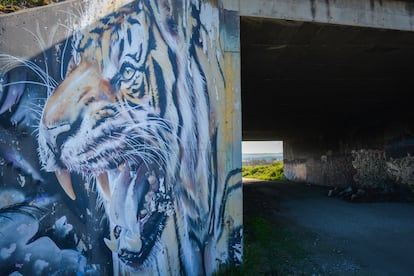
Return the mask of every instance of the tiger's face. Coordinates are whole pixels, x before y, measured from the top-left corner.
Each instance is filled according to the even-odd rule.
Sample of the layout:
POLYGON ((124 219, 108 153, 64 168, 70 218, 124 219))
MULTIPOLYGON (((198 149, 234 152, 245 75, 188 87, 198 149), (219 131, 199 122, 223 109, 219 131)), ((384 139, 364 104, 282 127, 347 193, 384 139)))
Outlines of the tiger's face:
POLYGON ((140 4, 133 7, 126 7, 98 22, 88 30, 84 30, 75 37, 74 49, 66 77, 49 98, 45 104, 39 128, 39 154, 42 165, 46 171, 55 172, 61 186, 72 199, 76 198, 71 181, 71 172, 94 178, 104 202, 104 206, 110 222, 110 237, 104 241, 112 251, 124 264, 136 268, 143 266, 150 255, 155 251, 168 221, 174 213, 172 196, 173 192, 173 184, 177 175, 179 155, 179 142, 178 133, 180 129, 179 116, 174 108, 174 84, 176 80, 174 69, 166 60, 170 54, 157 29, 153 27, 145 9, 140 4))

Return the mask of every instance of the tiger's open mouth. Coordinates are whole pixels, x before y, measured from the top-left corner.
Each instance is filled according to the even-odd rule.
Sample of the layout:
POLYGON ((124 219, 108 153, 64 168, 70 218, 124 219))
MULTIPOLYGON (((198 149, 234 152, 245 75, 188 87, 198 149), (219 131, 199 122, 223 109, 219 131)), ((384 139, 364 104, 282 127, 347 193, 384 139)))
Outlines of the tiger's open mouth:
MULTIPOLYGON (((168 219, 174 212, 171 187, 168 183, 170 179, 171 171, 167 169, 166 161, 174 157, 171 155, 167 156, 168 149, 167 144, 160 132, 155 131, 158 120, 146 120, 154 125, 153 129, 146 124, 146 129, 140 129, 136 126, 130 129, 114 128, 118 120, 125 119, 117 115, 110 123, 102 124, 96 124, 92 132, 87 120, 77 125, 65 122, 58 123, 51 123, 45 118, 39 129, 39 153, 43 169, 47 171, 54 171, 60 184, 68 196, 74 200, 76 196, 72 185, 71 176, 72 172, 80 174, 88 179, 95 178, 98 190, 103 199, 105 209, 110 225, 110 237, 104 240, 109 249, 125 264, 136 269, 145 266, 146 261, 156 249, 168 219)), ((164 131, 167 127, 164 122, 160 121, 164 131)))
POLYGON ((110 198, 107 210, 111 227, 110 239, 105 239, 106 244, 110 250, 118 255, 119 259, 131 267, 138 268, 143 265, 154 247, 164 228, 167 218, 173 214, 173 208, 171 198, 171 192, 167 189, 163 170, 154 166, 143 164, 137 168, 134 164, 123 163, 119 168, 107 171, 108 179, 108 183, 102 183, 106 180, 103 176, 96 178, 101 187, 109 186, 110 190, 110 198))
MULTIPOLYGON (((98 186, 102 196, 106 202, 105 207, 110 223, 110 239, 105 238, 104 241, 107 246, 113 253, 117 254, 119 259, 127 265, 136 269, 143 266, 146 260, 159 239, 165 226, 168 217, 174 213, 171 194, 171 190, 167 184, 164 170, 155 162, 149 164, 142 161, 138 164, 126 161, 116 168, 108 169, 95 175, 97 186, 98 186)), ((56 174, 59 182, 71 198, 76 198, 73 191, 69 171, 67 170, 59 170, 56 174)), ((88 170, 90 174, 94 175, 94 172, 88 170)))

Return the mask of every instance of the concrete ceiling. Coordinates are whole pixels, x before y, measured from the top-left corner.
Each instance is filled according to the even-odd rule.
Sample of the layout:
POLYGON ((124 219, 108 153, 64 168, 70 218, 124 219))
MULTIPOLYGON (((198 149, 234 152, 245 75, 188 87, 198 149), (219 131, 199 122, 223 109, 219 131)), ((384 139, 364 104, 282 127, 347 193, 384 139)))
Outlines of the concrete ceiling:
POLYGON ((414 91, 414 32, 409 32, 323 24, 317 23, 241 17, 241 51, 243 140, 282 139, 305 131, 330 128, 336 132, 347 131, 355 125, 362 125, 374 128, 378 126, 394 124, 414 118, 414 106, 410 96, 414 91))

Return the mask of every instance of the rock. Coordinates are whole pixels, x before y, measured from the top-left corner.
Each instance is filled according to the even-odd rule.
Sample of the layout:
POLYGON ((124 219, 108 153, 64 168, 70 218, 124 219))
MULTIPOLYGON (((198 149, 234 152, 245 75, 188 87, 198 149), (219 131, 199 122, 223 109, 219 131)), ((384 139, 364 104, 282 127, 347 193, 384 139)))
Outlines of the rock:
POLYGON ((356 193, 358 196, 362 196, 366 194, 366 191, 363 189, 358 189, 356 193))
POLYGON ((353 190, 351 186, 349 186, 343 191, 347 193, 352 193, 353 190))

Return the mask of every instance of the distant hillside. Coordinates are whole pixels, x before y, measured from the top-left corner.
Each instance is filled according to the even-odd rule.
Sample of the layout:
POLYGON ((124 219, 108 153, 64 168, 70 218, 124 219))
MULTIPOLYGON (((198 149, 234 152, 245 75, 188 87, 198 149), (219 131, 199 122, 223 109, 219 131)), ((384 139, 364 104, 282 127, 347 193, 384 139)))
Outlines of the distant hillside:
POLYGON ((248 153, 250 154, 242 154, 243 165, 249 165, 264 164, 273 163, 274 161, 283 160, 283 153, 256 153, 252 154, 248 153))

